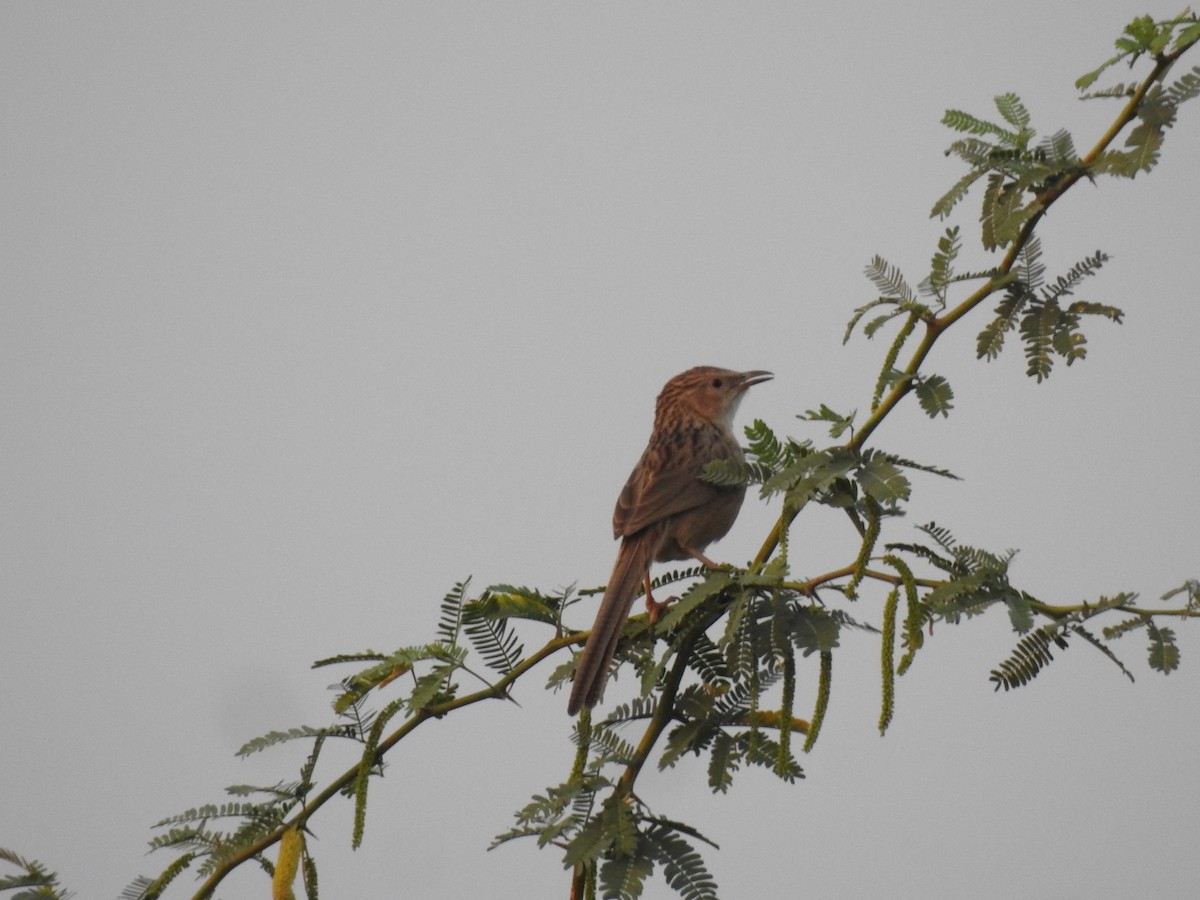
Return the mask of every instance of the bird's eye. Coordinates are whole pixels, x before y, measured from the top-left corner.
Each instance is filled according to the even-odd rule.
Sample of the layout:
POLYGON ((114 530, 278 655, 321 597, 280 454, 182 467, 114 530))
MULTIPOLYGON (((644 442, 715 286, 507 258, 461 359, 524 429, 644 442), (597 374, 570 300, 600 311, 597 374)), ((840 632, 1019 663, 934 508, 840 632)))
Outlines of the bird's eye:
POLYGON ((712 386, 715 388, 721 388, 723 384, 722 378, 715 378, 712 382, 712 386))

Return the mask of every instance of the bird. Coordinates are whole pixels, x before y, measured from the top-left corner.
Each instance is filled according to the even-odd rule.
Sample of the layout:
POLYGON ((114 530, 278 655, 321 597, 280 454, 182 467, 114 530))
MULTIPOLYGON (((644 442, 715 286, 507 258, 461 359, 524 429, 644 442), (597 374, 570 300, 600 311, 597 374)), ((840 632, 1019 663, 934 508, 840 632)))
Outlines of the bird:
POLYGON ((763 370, 739 371, 700 365, 670 379, 657 397, 654 423, 649 442, 618 497, 613 518, 614 537, 622 541, 593 626, 578 661, 568 707, 570 716, 595 705, 604 689, 609 669, 639 586, 643 584, 652 620, 661 606, 652 599, 649 572, 651 563, 693 558, 712 570, 720 567, 703 554, 706 547, 726 535, 739 513, 745 494, 745 486, 719 486, 700 479, 706 464, 718 459, 742 460, 742 450, 732 430, 734 414, 747 389, 774 376, 763 370))

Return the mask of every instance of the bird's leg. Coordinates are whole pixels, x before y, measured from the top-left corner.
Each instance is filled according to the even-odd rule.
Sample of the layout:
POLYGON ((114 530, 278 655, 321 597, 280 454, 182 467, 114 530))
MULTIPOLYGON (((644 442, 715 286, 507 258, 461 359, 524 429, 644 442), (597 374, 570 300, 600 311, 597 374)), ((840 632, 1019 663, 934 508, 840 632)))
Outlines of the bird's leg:
POLYGON ((672 597, 662 602, 655 601, 651 592, 651 579, 648 571, 644 578, 645 602, 650 625, 653 626, 662 614, 676 598, 672 597))
POLYGON ((681 545, 681 549, 707 569, 717 571, 729 571, 732 567, 727 564, 718 563, 711 560, 702 552, 683 545, 681 545))
MULTIPOLYGON (((677 597, 670 597, 666 601, 660 602, 654 600, 651 593, 651 580, 648 571, 644 578, 645 600, 650 626, 655 625, 661 615, 677 597)), ((729 565, 714 562, 701 552, 686 546, 681 545, 681 549, 690 556, 698 561, 707 569, 717 571, 728 571, 733 568, 729 565)))

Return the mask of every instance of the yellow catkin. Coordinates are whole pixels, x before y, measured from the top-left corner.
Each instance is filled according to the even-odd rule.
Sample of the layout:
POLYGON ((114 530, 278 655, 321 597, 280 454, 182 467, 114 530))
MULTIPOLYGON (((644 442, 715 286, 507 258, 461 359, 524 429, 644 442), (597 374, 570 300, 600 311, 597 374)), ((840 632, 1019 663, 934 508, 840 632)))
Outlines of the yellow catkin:
POLYGON ((292 826, 286 830, 282 836, 273 880, 272 900, 295 900, 293 886, 304 847, 304 835, 298 827, 292 826))

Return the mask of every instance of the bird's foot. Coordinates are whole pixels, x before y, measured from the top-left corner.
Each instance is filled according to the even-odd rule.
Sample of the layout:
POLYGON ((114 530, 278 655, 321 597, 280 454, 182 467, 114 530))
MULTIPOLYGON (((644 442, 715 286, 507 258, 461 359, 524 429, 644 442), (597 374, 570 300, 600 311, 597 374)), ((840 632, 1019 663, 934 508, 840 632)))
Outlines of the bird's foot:
POLYGON ((650 626, 655 625, 661 616, 669 607, 672 603, 677 601, 678 597, 670 597, 661 602, 655 600, 647 593, 645 601, 650 626))

